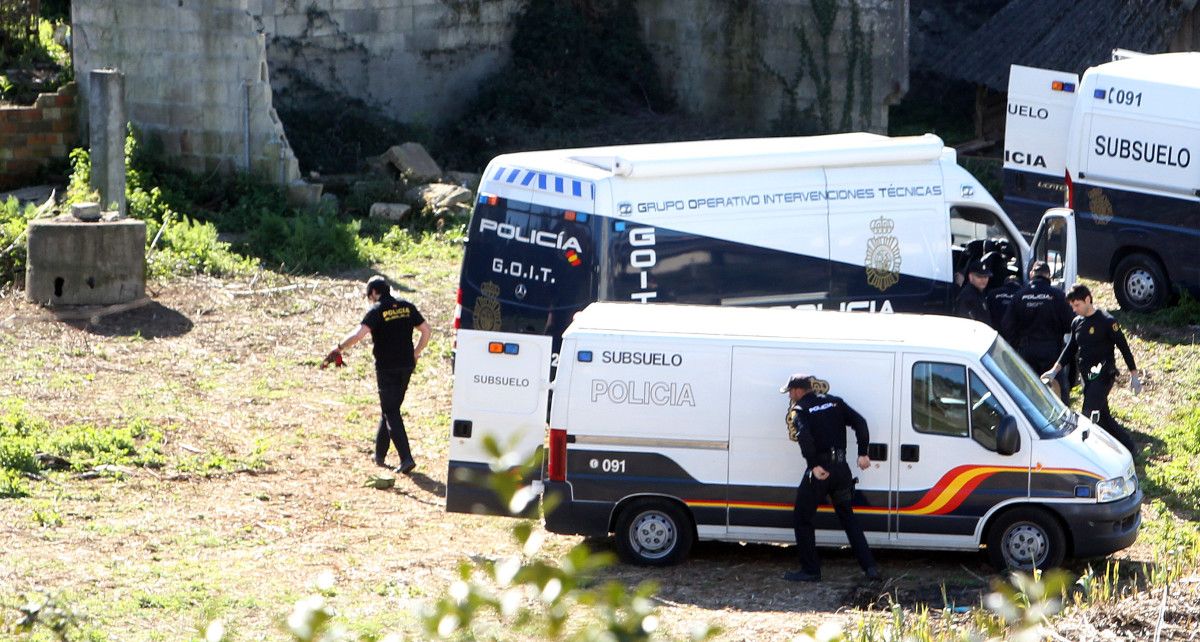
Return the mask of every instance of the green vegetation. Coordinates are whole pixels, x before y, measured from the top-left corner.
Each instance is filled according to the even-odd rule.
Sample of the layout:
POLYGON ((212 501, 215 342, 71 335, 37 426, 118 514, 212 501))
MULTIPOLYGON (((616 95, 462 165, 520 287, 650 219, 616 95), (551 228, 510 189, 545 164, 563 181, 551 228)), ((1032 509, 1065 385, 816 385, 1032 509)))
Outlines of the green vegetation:
POLYGON ((32 104, 38 93, 55 91, 59 87, 73 79, 70 55, 55 38, 56 30, 66 29, 65 20, 58 17, 53 21, 44 17, 35 18, 32 22, 21 20, 6 23, 3 19, 12 15, 0 13, 0 73, 0 100, 20 104, 32 104))
POLYGON ((28 223, 35 215, 37 207, 31 203, 22 207, 15 197, 10 197, 5 201, 0 201, 0 284, 13 282, 24 278, 26 258, 26 248, 24 237, 28 223))
MULTIPOLYGON (((155 150, 142 147, 132 130, 126 142, 128 214, 147 223, 147 267, 149 276, 161 278, 187 275, 237 276, 268 267, 282 272, 303 273, 351 269, 399 258, 410 252, 444 254, 465 236, 462 223, 419 212, 407 228, 353 218, 328 206, 300 210, 287 205, 283 190, 246 176, 198 176, 171 168, 155 150)), ((14 198, 0 205, 0 285, 23 278, 26 262, 24 231, 35 210, 32 206, 21 207, 14 198)), ((89 152, 80 148, 71 152, 72 171, 67 192, 67 204, 98 199, 89 184, 91 168, 89 152)))
POLYGON ((102 474, 120 475, 120 467, 160 467, 163 463, 162 449, 163 435, 158 428, 138 418, 123 424, 104 426, 77 424, 53 427, 48 421, 28 415, 20 401, 9 399, 0 402, 0 497, 23 497, 29 494, 27 479, 39 479, 48 471, 58 469, 76 472, 95 471, 102 474))

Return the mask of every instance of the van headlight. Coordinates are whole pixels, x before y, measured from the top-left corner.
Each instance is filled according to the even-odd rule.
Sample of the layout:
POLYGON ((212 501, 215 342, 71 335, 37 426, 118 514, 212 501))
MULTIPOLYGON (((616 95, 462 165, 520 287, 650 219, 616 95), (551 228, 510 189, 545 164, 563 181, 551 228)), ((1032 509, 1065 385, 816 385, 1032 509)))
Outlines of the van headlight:
POLYGON ((1097 501, 1101 503, 1114 501, 1122 499, 1131 495, 1136 491, 1137 485, 1136 474, 1131 466, 1124 476, 1110 479, 1103 481, 1097 483, 1096 490, 1097 501))

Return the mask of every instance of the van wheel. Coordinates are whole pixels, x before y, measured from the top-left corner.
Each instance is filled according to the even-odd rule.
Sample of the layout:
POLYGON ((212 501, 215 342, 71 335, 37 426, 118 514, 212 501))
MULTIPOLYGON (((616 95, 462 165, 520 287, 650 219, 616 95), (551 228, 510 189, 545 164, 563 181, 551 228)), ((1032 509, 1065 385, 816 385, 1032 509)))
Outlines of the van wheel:
POLYGON ((1025 507, 1011 510, 1000 516, 990 529, 987 542, 988 554, 993 565, 1000 570, 1032 571, 1035 567, 1044 570, 1062 565, 1066 550, 1065 538, 1062 528, 1054 518, 1043 510, 1025 507))
POLYGON ((658 499, 641 499, 633 502, 622 511, 616 525, 616 542, 619 555, 626 562, 648 566, 666 566, 678 563, 687 555, 694 541, 693 526, 690 516, 676 503, 658 499))
POLYGON ((1113 279, 1114 292, 1122 310, 1137 312, 1149 312, 1157 309, 1166 304, 1169 294, 1169 284, 1163 269, 1157 260, 1147 255, 1138 253, 1126 257, 1117 265, 1113 279))

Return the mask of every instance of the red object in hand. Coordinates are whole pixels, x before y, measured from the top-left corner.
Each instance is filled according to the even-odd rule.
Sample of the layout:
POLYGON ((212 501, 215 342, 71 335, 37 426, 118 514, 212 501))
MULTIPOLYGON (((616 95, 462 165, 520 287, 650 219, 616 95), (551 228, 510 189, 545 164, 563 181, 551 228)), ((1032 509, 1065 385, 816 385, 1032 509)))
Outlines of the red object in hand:
POLYGON ((331 363, 335 365, 335 367, 342 367, 345 365, 343 359, 341 351, 337 349, 333 349, 324 359, 320 367, 322 369, 326 368, 331 363))

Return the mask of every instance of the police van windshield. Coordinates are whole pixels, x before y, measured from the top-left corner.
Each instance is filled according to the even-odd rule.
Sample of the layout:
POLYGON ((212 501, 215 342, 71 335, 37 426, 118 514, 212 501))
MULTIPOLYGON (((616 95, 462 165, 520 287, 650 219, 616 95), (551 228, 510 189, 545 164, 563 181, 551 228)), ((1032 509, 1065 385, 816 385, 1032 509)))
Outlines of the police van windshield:
POLYGON ((984 365, 1001 384, 1042 438, 1052 439, 1062 437, 1075 428, 1076 422, 1074 415, 1048 387, 1044 385, 1011 346, 1001 338, 997 339, 982 360, 984 365))
POLYGON ((480 193, 471 221, 461 275, 461 328, 480 330, 561 335, 574 313, 595 299, 595 260, 593 227, 595 218, 586 213, 554 208, 480 193))

